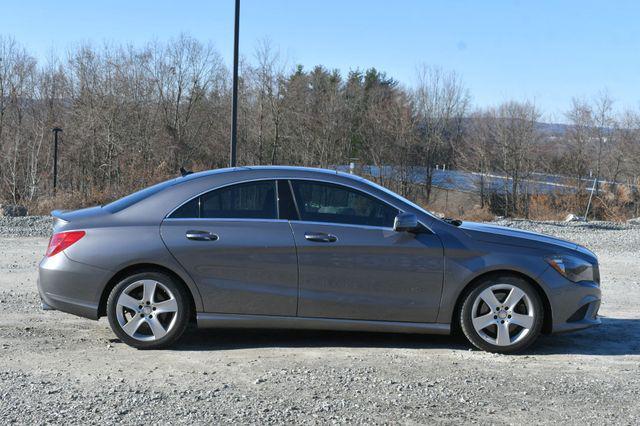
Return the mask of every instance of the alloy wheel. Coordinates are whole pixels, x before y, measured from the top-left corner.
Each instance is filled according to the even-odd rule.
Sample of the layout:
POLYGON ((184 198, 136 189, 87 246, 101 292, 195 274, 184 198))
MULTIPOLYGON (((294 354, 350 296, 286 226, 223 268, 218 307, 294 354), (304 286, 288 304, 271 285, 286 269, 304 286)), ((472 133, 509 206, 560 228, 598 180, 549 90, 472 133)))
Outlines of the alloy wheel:
POLYGON ((490 344, 503 347, 510 346, 522 341, 530 333, 535 321, 535 311, 532 300, 526 292, 514 285, 505 283, 493 285, 480 292, 474 301, 471 312, 471 318, 474 329, 481 338, 490 344))
POLYGON ((152 279, 144 279, 129 284, 118 296, 116 304, 116 315, 118 323, 124 332, 129 336, 140 341, 154 341, 160 339, 172 330, 176 323, 178 315, 178 304, 176 298, 166 285, 152 279))

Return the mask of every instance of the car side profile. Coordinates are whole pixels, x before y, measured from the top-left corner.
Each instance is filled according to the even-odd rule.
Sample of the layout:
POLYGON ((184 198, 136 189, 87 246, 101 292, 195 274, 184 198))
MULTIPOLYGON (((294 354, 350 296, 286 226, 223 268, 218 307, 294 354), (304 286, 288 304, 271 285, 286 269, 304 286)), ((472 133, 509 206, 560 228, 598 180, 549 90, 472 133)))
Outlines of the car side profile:
POLYGON ((195 173, 163 182, 106 205, 68 212, 54 211, 54 233, 39 269, 38 287, 44 307, 95 319, 106 316, 116 336, 136 348, 165 348, 177 340, 191 321, 202 327, 229 328, 286 328, 447 334, 460 329, 472 345, 483 350, 505 353, 519 351, 533 343, 541 333, 567 332, 599 324, 600 282, 597 257, 583 246, 543 235, 490 225, 440 219, 393 192, 358 176, 328 170, 292 167, 243 167, 195 173))

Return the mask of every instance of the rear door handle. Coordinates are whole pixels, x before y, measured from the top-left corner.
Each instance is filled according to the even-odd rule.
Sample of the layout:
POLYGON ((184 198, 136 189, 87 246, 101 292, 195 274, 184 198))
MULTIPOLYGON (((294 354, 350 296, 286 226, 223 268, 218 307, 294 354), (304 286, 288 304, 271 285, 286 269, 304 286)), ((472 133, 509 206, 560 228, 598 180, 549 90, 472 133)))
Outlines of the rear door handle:
POLYGON ((329 243, 336 242, 338 238, 334 235, 325 233, 313 232, 309 232, 305 233, 305 239, 309 241, 318 242, 329 243))
POLYGON ((218 235, 212 233, 207 231, 194 230, 190 230, 186 232, 186 238, 190 240, 199 241, 215 241, 219 239, 218 235))

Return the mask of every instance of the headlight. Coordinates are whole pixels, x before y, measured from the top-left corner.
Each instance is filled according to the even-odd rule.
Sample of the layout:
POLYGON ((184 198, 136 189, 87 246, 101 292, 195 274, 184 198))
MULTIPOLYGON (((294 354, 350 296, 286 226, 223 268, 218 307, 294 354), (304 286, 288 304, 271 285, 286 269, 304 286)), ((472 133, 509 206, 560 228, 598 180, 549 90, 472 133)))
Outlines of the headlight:
POLYGON ((587 261, 580 258, 569 255, 556 255, 545 259, 552 267, 562 275, 571 281, 575 282, 586 281, 591 281, 599 283, 599 272, 597 267, 587 261))

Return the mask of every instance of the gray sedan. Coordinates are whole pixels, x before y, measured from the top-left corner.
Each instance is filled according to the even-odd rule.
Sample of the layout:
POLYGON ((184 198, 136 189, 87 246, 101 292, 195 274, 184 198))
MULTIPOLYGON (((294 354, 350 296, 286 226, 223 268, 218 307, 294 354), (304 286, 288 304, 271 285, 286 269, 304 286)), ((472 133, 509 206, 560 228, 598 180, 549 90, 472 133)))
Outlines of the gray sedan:
POLYGON ((38 286, 44 307, 95 319, 106 315, 116 336, 137 349, 167 347, 177 340, 191 321, 202 327, 231 328, 288 328, 446 334, 460 330, 475 347, 489 351, 511 353, 529 346, 540 334, 576 330, 597 324, 600 299, 598 260, 594 254, 582 246, 547 236, 488 225, 439 219, 408 200, 376 184, 356 176, 327 170, 289 167, 244 167, 195 173, 157 184, 107 205, 69 212, 54 211, 54 234, 40 266, 38 286))

